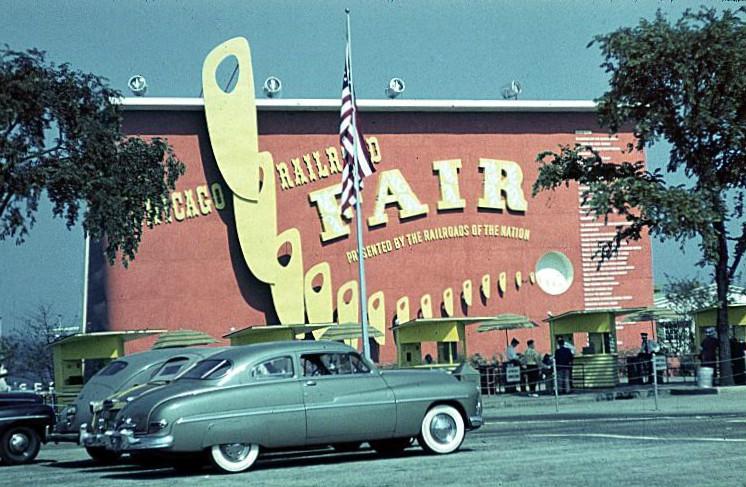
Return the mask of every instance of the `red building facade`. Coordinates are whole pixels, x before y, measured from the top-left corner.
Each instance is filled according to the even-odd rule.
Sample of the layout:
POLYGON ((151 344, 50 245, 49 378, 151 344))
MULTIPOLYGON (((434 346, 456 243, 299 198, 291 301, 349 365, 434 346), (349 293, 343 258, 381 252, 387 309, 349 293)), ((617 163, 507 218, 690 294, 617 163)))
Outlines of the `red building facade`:
MULTIPOLYGON (((531 196, 538 170, 537 153, 567 144, 590 145, 609 161, 622 161, 624 148, 635 140, 629 131, 610 136, 598 127, 591 102, 413 102, 409 101, 360 101, 360 118, 377 171, 365 181, 362 203, 370 324, 385 333, 376 350, 381 363, 396 360, 391 324, 422 316, 485 316, 517 312, 538 321, 570 310, 646 306, 652 301, 651 252, 648 238, 622 246, 618 255, 598 268, 594 255, 599 242, 612 236, 619 222, 601 222, 586 214, 577 185, 531 196)), ((172 195, 172 217, 146 231, 136 259, 127 269, 108 266, 91 254, 89 317, 102 328, 119 330, 140 328, 199 329, 218 338, 240 327, 282 323, 356 321, 357 260, 354 222, 338 212, 341 179, 338 101, 288 100, 257 102, 259 151, 269 153, 260 167, 260 202, 235 197, 216 158, 215 134, 209 130, 201 100, 171 99, 139 99, 126 102, 124 131, 131 135, 167 138, 188 169, 172 195), (277 279, 266 277, 265 265, 276 268, 277 279), (266 253, 257 261, 258 248, 266 253)), ((504 349, 504 337, 468 329, 469 352, 489 357, 504 349)), ((511 333, 523 341, 533 336, 540 351, 550 350, 548 326, 511 333)), ((619 349, 637 346, 639 329, 629 327, 617 337, 619 349)))

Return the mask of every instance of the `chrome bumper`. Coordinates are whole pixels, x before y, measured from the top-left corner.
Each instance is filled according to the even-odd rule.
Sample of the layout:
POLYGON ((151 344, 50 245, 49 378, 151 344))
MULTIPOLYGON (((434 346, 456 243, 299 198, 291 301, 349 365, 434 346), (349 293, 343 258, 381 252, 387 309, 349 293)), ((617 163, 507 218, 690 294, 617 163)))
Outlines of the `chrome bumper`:
POLYGON ((469 417, 469 423, 471 427, 471 429, 476 429, 482 426, 483 424, 483 419, 481 415, 474 415, 469 417))
POLYGON ((173 436, 169 435, 163 436, 135 436, 133 431, 125 429, 116 432, 109 430, 102 434, 98 434, 88 435, 84 440, 81 435, 81 444, 87 447, 90 440, 91 446, 103 446, 108 450, 125 452, 145 450, 164 449, 172 447, 174 442, 173 436))

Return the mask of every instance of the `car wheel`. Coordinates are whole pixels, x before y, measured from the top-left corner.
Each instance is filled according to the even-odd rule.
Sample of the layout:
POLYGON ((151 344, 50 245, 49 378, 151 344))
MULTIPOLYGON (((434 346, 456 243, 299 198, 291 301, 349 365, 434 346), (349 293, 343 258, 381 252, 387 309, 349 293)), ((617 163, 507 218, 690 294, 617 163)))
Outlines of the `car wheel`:
POLYGON ((371 447, 380 454, 390 456, 401 454, 404 450, 412 444, 412 438, 407 437, 405 438, 397 438, 372 441, 369 442, 371 447))
POLYGON ((433 407, 427 412, 422 421, 421 430, 418 440, 422 448, 429 453, 440 454, 446 454, 451 453, 459 448, 463 441, 465 436, 465 429, 463 417, 454 407, 447 405, 439 405, 433 407))
POLYGON ((86 451, 93 461, 98 464, 105 465, 114 463, 120 459, 122 453, 109 450, 103 447, 86 447, 86 451))
POLYGON ((214 465, 221 470, 228 473, 237 473, 245 471, 251 467, 255 462, 259 453, 259 447, 257 444, 237 443, 232 444, 214 445, 211 449, 211 458, 214 465))
POLYGON ((16 465, 28 463, 34 460, 38 454, 41 443, 39 436, 33 429, 26 427, 11 427, 2 436, 0 440, 0 457, 5 464, 16 465))
POLYGON ((361 442, 346 442, 344 443, 336 443, 331 446, 338 452, 353 452, 359 450, 362 444, 361 442))

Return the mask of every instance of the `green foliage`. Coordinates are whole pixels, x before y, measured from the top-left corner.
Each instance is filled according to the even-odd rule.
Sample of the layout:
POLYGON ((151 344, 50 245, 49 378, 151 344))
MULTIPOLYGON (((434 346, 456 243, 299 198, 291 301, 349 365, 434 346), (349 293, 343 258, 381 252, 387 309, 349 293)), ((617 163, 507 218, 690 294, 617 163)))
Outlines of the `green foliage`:
MULTIPOLYGON (((616 236, 599 249, 602 261, 616 253, 622 241, 639 239, 647 232, 661 239, 674 239, 682 242, 696 236, 701 238, 702 265, 713 265, 717 287, 718 323, 721 345, 721 360, 727 360, 727 302, 728 288, 746 251, 746 224, 744 220, 744 190, 746 186, 746 24, 742 18, 746 9, 718 12, 704 8, 698 12, 687 11, 672 25, 659 11, 653 21, 641 20, 637 27, 620 29, 609 34, 596 36, 589 46, 598 44, 604 58, 602 66, 610 76, 609 89, 598 101, 599 122, 613 133, 630 127, 638 141, 624 153, 633 160, 618 164, 604 163, 599 155, 588 147, 561 146, 559 152, 542 152, 536 158, 541 164, 539 176, 533 187, 533 194, 575 182, 588 187, 581 194, 593 214, 603 219, 613 214, 622 215, 630 225, 617 227, 616 236), (666 170, 670 173, 682 172, 693 182, 690 187, 668 185, 660 172, 647 170, 641 159, 641 150, 661 139, 672 146, 666 170), (731 226, 739 227, 738 236, 728 233, 731 226)), ((729 374, 725 369, 722 375, 727 383, 729 374)))
POLYGON ((67 64, 57 65, 46 62, 43 51, 15 52, 6 47, 0 50, 0 239, 13 238, 20 245, 33 226, 40 198, 45 193, 52 203, 54 216, 64 217, 69 229, 82 217, 83 228, 94 239, 104 240, 107 259, 113 264, 119 254, 124 265, 134 258, 141 238, 143 223, 166 217, 170 207, 168 196, 179 176, 184 173, 184 166, 175 156, 167 141, 155 138, 149 141, 136 138, 125 138, 122 133, 120 108, 116 101, 121 95, 108 87, 105 79, 74 70, 67 64))

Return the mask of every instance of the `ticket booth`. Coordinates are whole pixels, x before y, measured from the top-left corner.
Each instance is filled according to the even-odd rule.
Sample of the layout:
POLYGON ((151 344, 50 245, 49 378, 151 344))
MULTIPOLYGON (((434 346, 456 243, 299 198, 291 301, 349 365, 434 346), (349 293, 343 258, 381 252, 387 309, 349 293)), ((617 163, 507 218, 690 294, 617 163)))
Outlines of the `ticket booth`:
POLYGON ((125 355, 125 342, 163 333, 167 330, 137 330, 135 331, 121 331, 81 333, 64 337, 52 343, 55 387, 58 397, 63 403, 66 398, 75 397, 83 387, 85 374, 85 360, 97 360, 110 361, 125 355))
MULTIPOLYGON (((705 336, 705 330, 708 328, 715 328, 717 325, 717 316, 718 308, 714 307, 699 310, 694 312, 695 332, 695 353, 699 353, 699 348, 705 336)), ((746 304, 732 304, 728 306, 728 321, 730 328, 731 335, 736 337, 740 341, 746 340, 746 304)))
POLYGON ((235 346, 279 341, 302 340, 309 338, 309 333, 314 339, 318 339, 325 330, 336 325, 333 323, 323 323, 319 324, 299 324, 277 325, 254 325, 229 333, 222 337, 230 340, 231 346, 235 346))
POLYGON ((397 350, 397 359, 399 367, 436 367, 453 368, 467 357, 466 334, 466 326, 489 320, 489 317, 476 317, 472 318, 419 318, 395 325, 393 328, 397 350), (436 342, 436 357, 431 357, 429 362, 422 354, 422 346, 423 342, 436 342))
POLYGON ((575 349, 572 374, 573 388, 611 388, 619 384, 618 363, 618 356, 616 344, 616 316, 639 311, 639 308, 630 309, 596 310, 580 310, 570 311, 557 316, 549 316, 546 320, 550 325, 551 345, 553 353, 556 346, 556 341, 560 336, 567 342, 571 343, 575 349), (585 343, 574 343, 574 338, 578 334, 585 335, 585 343))

